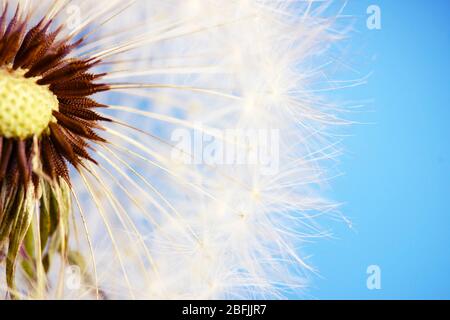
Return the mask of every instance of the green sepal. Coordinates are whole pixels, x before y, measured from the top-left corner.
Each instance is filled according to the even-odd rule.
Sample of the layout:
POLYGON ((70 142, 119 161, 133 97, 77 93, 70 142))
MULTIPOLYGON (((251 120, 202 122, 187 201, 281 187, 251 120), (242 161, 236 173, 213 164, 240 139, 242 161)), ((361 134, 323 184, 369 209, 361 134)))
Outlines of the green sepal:
POLYGON ((16 262, 19 251, 31 223, 34 210, 34 192, 33 188, 29 187, 25 196, 19 197, 20 206, 17 207, 17 214, 9 236, 9 242, 7 259, 6 264, 6 278, 8 287, 12 298, 17 298, 16 286, 15 285, 16 262))

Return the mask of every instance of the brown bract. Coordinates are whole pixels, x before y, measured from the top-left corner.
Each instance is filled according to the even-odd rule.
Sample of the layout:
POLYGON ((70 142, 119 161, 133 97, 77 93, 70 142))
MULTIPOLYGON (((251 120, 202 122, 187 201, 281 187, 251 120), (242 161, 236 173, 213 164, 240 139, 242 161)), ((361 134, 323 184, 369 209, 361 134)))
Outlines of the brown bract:
POLYGON ((96 82, 105 74, 97 74, 89 72, 93 67, 99 64, 100 60, 96 59, 81 59, 69 57, 70 53, 76 48, 82 45, 83 39, 75 40, 59 37, 63 26, 53 26, 54 20, 44 18, 34 26, 29 29, 30 14, 23 16, 18 5, 13 16, 8 19, 8 4, 0 14, 0 67, 27 70, 23 77, 30 78, 37 78, 36 83, 43 86, 47 86, 57 98, 59 103, 58 111, 54 110, 53 115, 55 120, 50 123, 48 129, 38 137, 30 137, 24 140, 16 138, 8 138, 0 136, 0 184, 5 182, 12 188, 25 187, 32 181, 37 185, 39 180, 32 168, 32 159, 36 156, 42 165, 42 172, 53 181, 63 178, 69 183, 68 162, 77 168, 82 165, 84 160, 95 162, 89 154, 89 142, 105 142, 95 131, 101 128, 100 121, 110 121, 100 115, 93 109, 107 106, 98 103, 88 96, 109 89, 108 85, 96 82))

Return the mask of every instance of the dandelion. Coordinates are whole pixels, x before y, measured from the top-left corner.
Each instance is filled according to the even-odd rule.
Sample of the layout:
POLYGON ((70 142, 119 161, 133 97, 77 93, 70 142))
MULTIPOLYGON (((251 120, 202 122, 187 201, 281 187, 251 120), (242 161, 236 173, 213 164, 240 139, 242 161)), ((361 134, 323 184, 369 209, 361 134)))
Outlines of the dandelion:
POLYGON ((190 0, 186 1, 86 1, 68 0, 50 1, 2 0, 0 10, 0 261, 4 266, 6 285, 3 290, 12 298, 279 298, 289 291, 302 292, 313 269, 298 250, 307 240, 326 235, 315 222, 317 216, 337 213, 337 207, 321 199, 318 187, 327 177, 320 164, 339 155, 337 145, 327 133, 328 126, 348 123, 337 117, 339 109, 316 96, 316 92, 337 89, 339 82, 330 82, 326 70, 330 62, 323 63, 330 46, 346 33, 339 29, 340 12, 329 16, 330 3, 249 0, 239 1, 190 0), (193 144, 173 140, 177 132, 193 144))
MULTIPOLYGON (((105 141, 94 130, 101 130, 99 122, 108 120, 92 110, 102 106, 88 97, 97 92, 108 90, 108 85, 94 83, 102 74, 88 73, 100 61, 95 59, 66 58, 75 47, 81 45, 82 39, 74 42, 69 38, 56 39, 61 31, 61 27, 49 30, 54 20, 51 14, 41 19, 35 26, 28 28, 30 13, 23 10, 18 2, 12 18, 8 19, 9 2, 5 3, 1 17, 1 52, 0 56, 1 76, 0 136, 2 197, 0 205, 2 218, 0 243, 8 242, 6 265, 7 282, 10 290, 15 290, 15 278, 16 260, 20 250, 24 246, 24 264, 31 264, 26 268, 33 269, 33 249, 23 245, 28 233, 32 238, 31 220, 37 205, 40 215, 40 247, 45 248, 50 238, 57 238, 56 248, 67 258, 68 221, 70 209, 70 178, 67 164, 71 164, 76 168, 82 166, 85 160, 95 162, 89 154, 88 148, 91 141, 105 141)), ((51 253, 43 249, 41 261, 48 266, 51 253)), ((27 270, 31 278, 34 270, 27 270)))

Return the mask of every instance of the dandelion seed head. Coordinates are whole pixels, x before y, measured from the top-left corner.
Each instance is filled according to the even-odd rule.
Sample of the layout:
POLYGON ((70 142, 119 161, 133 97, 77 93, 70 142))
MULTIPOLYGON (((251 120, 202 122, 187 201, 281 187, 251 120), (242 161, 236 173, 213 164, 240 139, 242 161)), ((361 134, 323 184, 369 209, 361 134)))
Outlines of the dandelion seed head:
MULTIPOLYGON (((12 72, 36 91, 49 91, 57 100, 57 106, 48 104, 52 120, 32 121, 40 129, 24 130, 15 124, 9 127, 19 139, 2 134, 3 149, 0 153, 1 199, 13 199, 0 205, 0 231, 6 226, 4 217, 12 211, 2 209, 25 200, 27 210, 21 212, 20 219, 28 229, 25 239, 45 240, 41 250, 25 248, 26 241, 11 242, 32 257, 17 255, 19 290, 27 297, 191 299, 232 298, 280 298, 290 291, 301 297, 314 270, 303 248, 307 241, 328 235, 321 229, 318 217, 335 214, 337 207, 322 197, 321 186, 328 178, 328 161, 339 155, 338 145, 326 130, 341 122, 335 115, 339 111, 314 92, 318 85, 327 85, 327 49, 340 38, 332 29, 337 17, 325 13, 327 4, 312 2, 273 1, 155 0, 42 1, 0 0, 0 81, 11 81, 4 72, 12 72), (244 159, 249 159, 260 151, 259 146, 237 139, 247 129, 255 139, 255 131, 275 132, 266 152, 268 163, 227 162, 221 157, 210 159, 203 154, 204 147, 216 144, 244 159), (50 41, 34 41, 21 50, 9 44, 14 40, 7 31, 19 2, 21 6, 14 29, 22 47, 27 33, 36 28, 29 37, 56 37, 50 41), (12 183, 31 186, 26 190, 16 189, 18 196, 4 197, 12 183), (191 143, 185 150, 173 139, 180 130, 191 143), (65 274, 73 266, 79 267, 80 287, 74 288, 72 273, 65 274), (55 64, 41 61, 59 52, 65 54, 55 64), (36 268, 21 268, 23 261, 36 268), (273 171, 263 173, 269 164, 273 171)), ((9 234, 9 239, 23 239, 22 234, 9 234)), ((10 275, 12 266, 3 265, 10 275)), ((36 110, 31 103, 23 107, 36 110)))

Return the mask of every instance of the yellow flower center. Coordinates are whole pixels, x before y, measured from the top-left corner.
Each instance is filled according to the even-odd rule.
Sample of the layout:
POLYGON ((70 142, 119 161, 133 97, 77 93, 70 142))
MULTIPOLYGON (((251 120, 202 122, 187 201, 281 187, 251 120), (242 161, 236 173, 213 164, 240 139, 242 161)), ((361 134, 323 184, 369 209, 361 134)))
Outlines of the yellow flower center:
POLYGON ((32 136, 39 136, 48 126, 50 122, 55 121, 52 115, 52 110, 58 110, 58 98, 50 91, 48 86, 43 86, 36 84, 37 78, 24 78, 26 71, 21 69, 13 70, 10 68, 0 67, 0 135, 7 138, 18 138, 23 140, 32 136))

